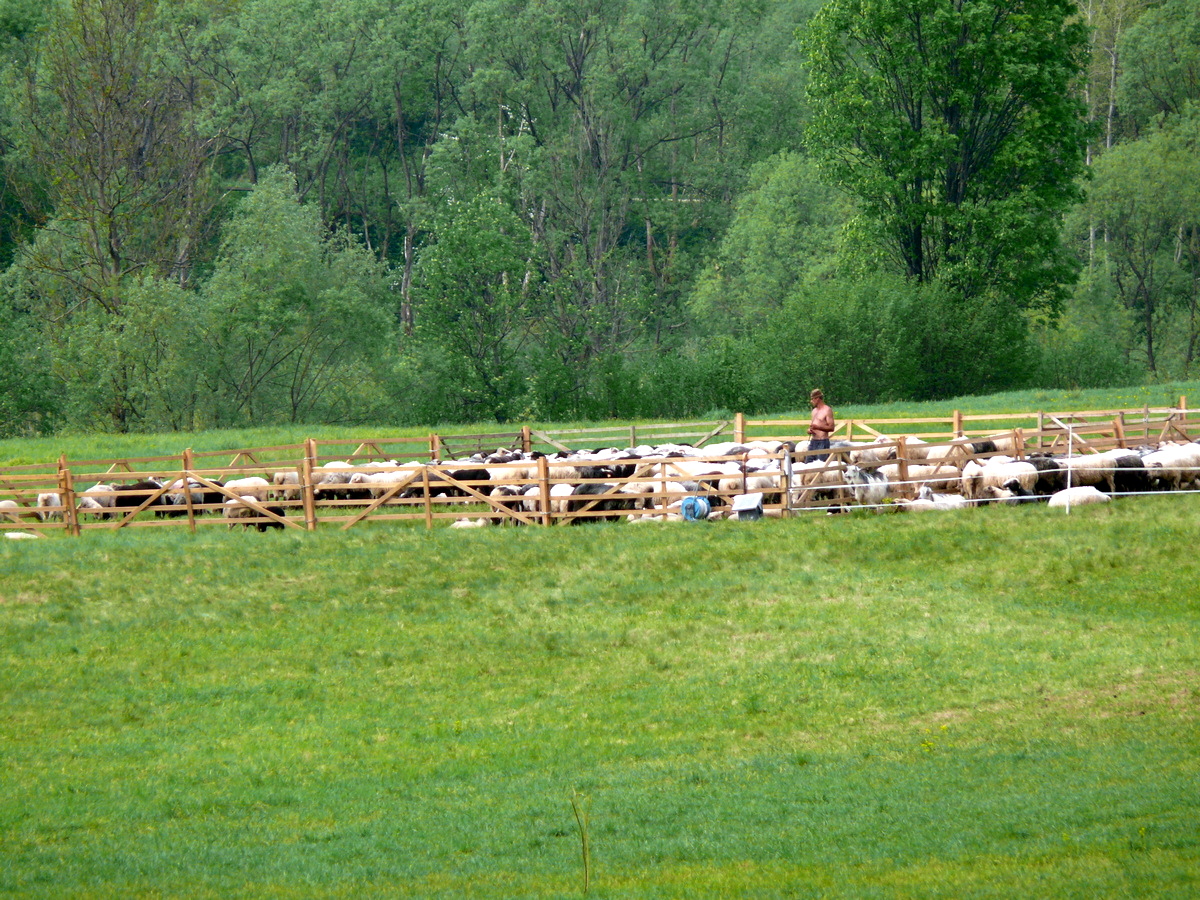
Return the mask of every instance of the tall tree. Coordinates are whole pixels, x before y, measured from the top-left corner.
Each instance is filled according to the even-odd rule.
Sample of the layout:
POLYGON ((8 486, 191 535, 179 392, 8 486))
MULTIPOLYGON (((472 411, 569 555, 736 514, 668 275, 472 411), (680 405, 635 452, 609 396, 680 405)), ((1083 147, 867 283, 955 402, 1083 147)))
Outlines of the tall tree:
POLYGON ((1122 102, 1142 127, 1158 118, 1180 116, 1192 104, 1200 102, 1200 0, 1169 0, 1161 6, 1148 11, 1122 37, 1121 44, 1124 66, 1119 85, 1122 102))
POLYGON ((831 0, 815 17, 804 41, 812 65, 808 93, 814 107, 808 137, 834 180, 857 197, 905 272, 919 282, 939 281, 968 298, 999 288, 1017 308, 1056 303, 1070 272, 1059 242, 1059 214, 1081 195, 1076 181, 1083 168, 1084 111, 1074 91, 1088 43, 1071 0, 831 0))

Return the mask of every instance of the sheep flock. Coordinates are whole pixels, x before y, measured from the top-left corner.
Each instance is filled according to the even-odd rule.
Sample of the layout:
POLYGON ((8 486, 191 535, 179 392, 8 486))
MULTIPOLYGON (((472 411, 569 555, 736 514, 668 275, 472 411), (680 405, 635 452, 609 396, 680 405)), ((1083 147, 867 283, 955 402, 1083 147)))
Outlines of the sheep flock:
MULTIPOLYGON (((949 511, 987 505, 1047 502, 1052 507, 1108 502, 1114 496, 1200 489, 1200 444, 1181 441, 1068 456, 1019 447, 1015 435, 927 443, 915 438, 880 438, 872 443, 834 442, 827 459, 809 458, 806 442, 763 440, 695 447, 679 443, 541 454, 502 449, 447 463, 331 460, 311 469, 311 508, 330 516, 357 521, 372 516, 452 518, 451 527, 466 528, 505 524, 696 521, 746 517, 745 508, 758 506, 754 518, 802 511, 847 512, 856 509, 899 512, 949 511), (460 507, 475 504, 472 514, 460 507)), ((292 465, 234 479, 145 477, 131 483, 102 482, 73 493, 78 520, 111 523, 118 527, 144 511, 158 518, 217 517, 231 528, 277 529, 304 524, 305 502, 300 465, 292 465)), ((61 492, 41 491, 34 502, 0 499, 0 517, 10 522, 62 520, 65 508, 61 492)))

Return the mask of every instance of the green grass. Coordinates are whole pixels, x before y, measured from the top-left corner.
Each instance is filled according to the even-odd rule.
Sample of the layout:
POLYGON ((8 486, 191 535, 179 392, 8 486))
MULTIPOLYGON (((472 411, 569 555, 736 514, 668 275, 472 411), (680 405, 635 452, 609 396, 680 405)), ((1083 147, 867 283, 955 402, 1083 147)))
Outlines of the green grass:
POLYGON ((582 895, 583 869, 572 797, 588 809, 592 897, 1192 897, 1200 890, 1200 561, 1194 550, 1200 511, 1194 496, 1163 496, 1056 514, 1044 508, 999 508, 936 516, 863 515, 762 522, 463 531, 372 525, 344 533, 118 532, 0 544, 0 743, 6 789, 0 797, 0 895, 39 897, 558 897, 582 895))
MULTIPOLYGON (((465 425, 440 425, 430 428, 400 427, 383 422, 371 427, 346 427, 314 425, 160 434, 129 434, 71 433, 41 438, 0 440, 0 467, 54 463, 63 453, 71 460, 113 459, 180 455, 185 448, 201 451, 293 445, 309 438, 328 440, 409 437, 427 438, 432 431, 445 435, 509 433, 519 430, 519 425, 488 423, 465 425)), ((1181 396, 1195 398, 1188 403, 1200 408, 1200 380, 1121 388, 1066 391, 1029 390, 933 402, 842 405, 835 396, 830 399, 840 420, 855 418, 895 418, 951 415, 956 408, 966 414, 1076 411, 1174 406, 1181 396)), ((610 423, 530 423, 533 427, 545 430, 591 428, 610 423)), ((809 409, 750 416, 754 419, 808 419, 809 409)), ((719 409, 704 416, 688 417, 688 422, 732 419, 733 412, 719 409)), ((663 424, 659 420, 634 424, 663 424)), ((617 424, 628 425, 627 419, 617 424)))

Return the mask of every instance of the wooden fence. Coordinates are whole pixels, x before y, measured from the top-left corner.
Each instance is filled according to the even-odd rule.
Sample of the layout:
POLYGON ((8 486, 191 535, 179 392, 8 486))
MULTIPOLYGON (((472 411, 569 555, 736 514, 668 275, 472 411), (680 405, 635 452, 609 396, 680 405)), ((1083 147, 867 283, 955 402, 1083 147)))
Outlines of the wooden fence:
MULTIPOLYGON (((808 427, 808 420, 748 420, 740 414, 728 422, 566 430, 547 433, 529 428, 505 434, 310 441, 301 444, 125 459, 69 461, 0 469, 0 501, 7 500, 0 519, 28 530, 65 530, 74 536, 90 530, 187 525, 190 529, 231 524, 224 516, 227 501, 239 501, 247 514, 232 524, 311 530, 334 525, 345 529, 371 521, 411 521, 431 527, 440 520, 470 517, 515 524, 550 524, 629 515, 653 519, 691 493, 725 505, 749 488, 747 477, 705 478, 689 493, 678 485, 694 481, 698 464, 777 464, 781 473, 771 488, 762 490, 766 515, 784 515, 837 502, 836 489, 852 449, 895 448, 895 461, 863 463, 868 468, 893 465, 892 475, 913 495, 920 483, 908 481, 914 439, 948 448, 941 455, 946 472, 925 470, 921 480, 936 486, 969 460, 992 454, 977 452, 971 442, 990 435, 1005 438, 1014 456, 1035 452, 1088 453, 1171 440, 1192 440, 1196 430, 1182 399, 1179 408, 967 416, 956 413, 946 418, 851 420, 840 422, 836 438, 859 439, 856 447, 834 448, 824 466, 801 466, 803 453, 740 446, 727 455, 640 459, 636 475, 617 480, 580 478, 575 462, 544 458, 487 467, 504 477, 483 479, 465 473, 473 464, 455 459, 469 449, 535 449, 538 445, 567 450, 580 441, 590 447, 620 444, 612 437, 684 443, 699 447, 720 436, 736 444, 794 440, 808 427), (78 508, 90 484, 116 481, 159 481, 163 486, 121 492, 122 509, 100 511, 78 508), (258 476, 270 482, 280 472, 295 482, 277 489, 287 495, 242 501, 247 494, 221 486, 228 479, 258 476), (333 461, 345 475, 391 473, 385 484, 349 486, 322 483, 333 461), (606 493, 570 498, 558 497, 556 485, 590 483, 606 493), (57 517, 42 521, 37 508, 40 494, 58 494, 57 517), (535 491, 534 498, 496 496, 496 487, 535 491), (640 508, 618 512, 608 507, 631 502, 640 508), (1013 422, 1012 428, 998 433, 997 422, 1013 422), (190 492, 179 489, 189 481, 198 486, 190 492)), ((115 494, 103 490, 93 498, 106 501, 115 494)))

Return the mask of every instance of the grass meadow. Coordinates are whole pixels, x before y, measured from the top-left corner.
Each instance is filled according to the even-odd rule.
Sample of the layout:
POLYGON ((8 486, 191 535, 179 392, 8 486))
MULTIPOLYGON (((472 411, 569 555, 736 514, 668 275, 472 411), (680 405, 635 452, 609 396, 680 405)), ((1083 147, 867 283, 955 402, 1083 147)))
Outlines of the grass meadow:
POLYGON ((368 524, 347 532, 129 531, 0 543, 0 756, 0 895, 16 897, 595 897, 600 898, 817 897, 1195 897, 1200 891, 1200 494, 1130 499, 1070 512, 1013 506, 934 515, 857 515, 740 522, 464 530, 368 524))
MULTIPOLYGON (((386 423, 370 426, 324 426, 300 425, 158 434, 115 434, 86 431, 48 436, 0 440, 0 467, 54 463, 63 453, 72 461, 178 455, 189 446, 196 452, 299 444, 308 437, 320 440, 399 438, 428 438, 431 432, 442 434, 493 434, 518 430, 521 423, 498 425, 494 422, 468 425, 444 424, 431 427, 396 426, 386 423)), ((831 397, 838 419, 949 416, 957 409, 970 414, 1077 411, 1175 406, 1182 397, 1188 398, 1188 407, 1200 409, 1200 380, 1108 389, 1011 391, 982 397, 959 398, 934 402, 900 402, 846 405, 831 397)), ((748 416, 752 419, 807 419, 811 411, 807 408, 748 416)), ((555 431, 559 429, 594 428, 603 423, 590 422, 552 423, 530 422, 531 426, 555 431)), ((732 420, 733 411, 715 410, 688 421, 732 420)), ((1012 428, 1009 422, 996 423, 997 431, 1012 428)), ((972 423, 974 429, 987 423, 972 423)), ((634 424, 662 424, 657 421, 634 424)))

